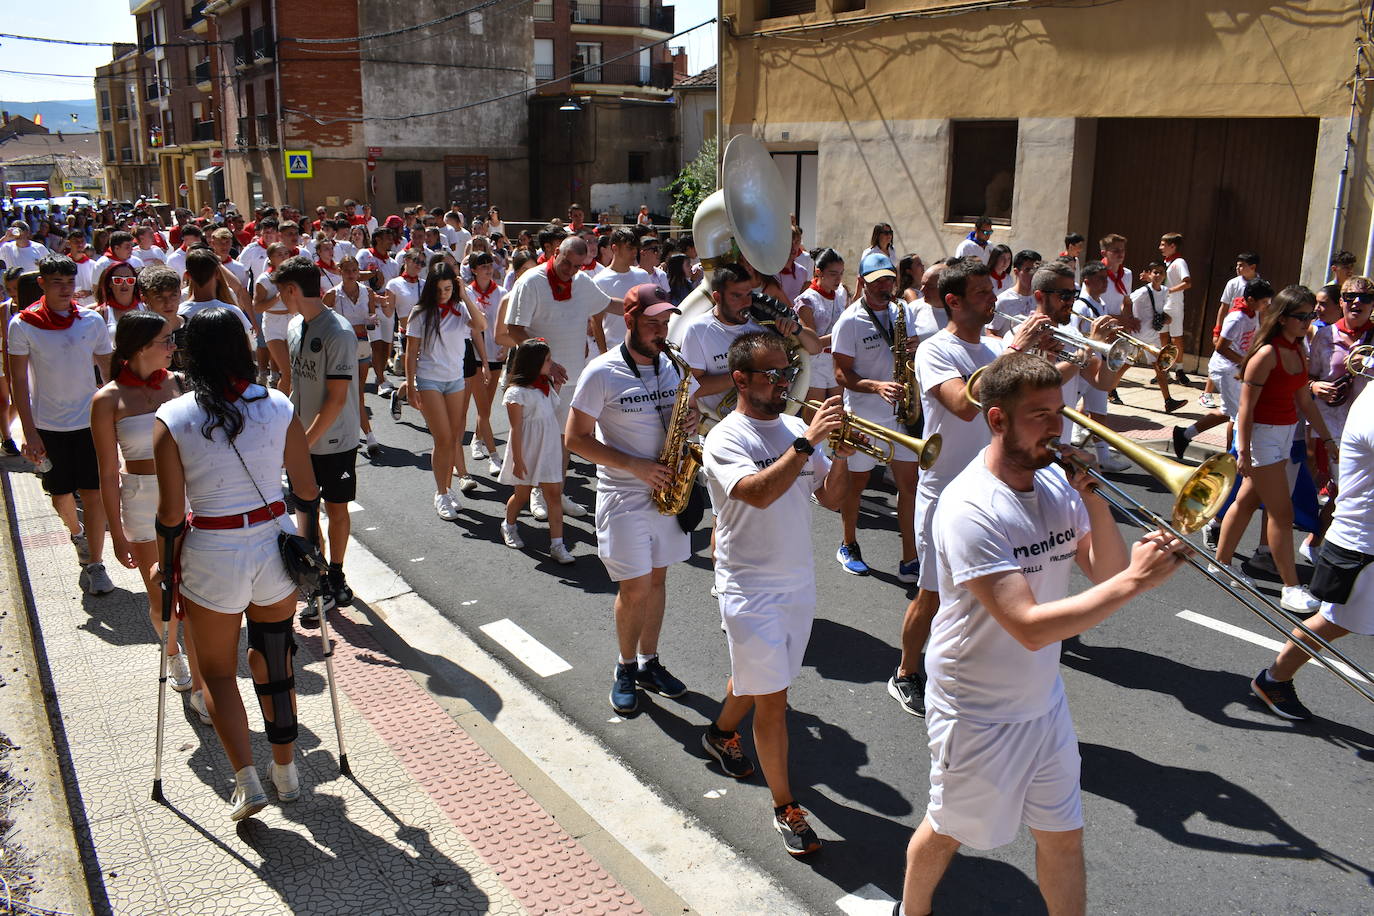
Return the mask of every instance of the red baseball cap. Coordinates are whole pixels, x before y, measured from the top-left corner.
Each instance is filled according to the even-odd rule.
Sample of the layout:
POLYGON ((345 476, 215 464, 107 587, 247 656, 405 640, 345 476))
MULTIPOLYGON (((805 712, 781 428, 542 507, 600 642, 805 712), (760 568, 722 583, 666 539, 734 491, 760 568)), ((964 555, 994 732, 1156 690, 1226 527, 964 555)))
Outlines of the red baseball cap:
POLYGON ((624 297, 624 315, 627 321, 636 316, 652 317, 668 312, 680 313, 679 309, 672 303, 667 294, 656 284, 646 283, 638 285, 627 292, 624 297))

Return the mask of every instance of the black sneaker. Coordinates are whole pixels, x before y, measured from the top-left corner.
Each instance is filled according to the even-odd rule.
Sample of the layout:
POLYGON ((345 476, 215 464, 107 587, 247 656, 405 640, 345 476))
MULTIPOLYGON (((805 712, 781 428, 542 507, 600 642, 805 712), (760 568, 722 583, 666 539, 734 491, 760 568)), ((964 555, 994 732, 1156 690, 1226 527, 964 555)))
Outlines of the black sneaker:
POLYGON ((656 656, 649 660, 645 666, 638 669, 635 673, 635 681, 640 687, 658 694, 667 698, 678 698, 685 694, 687 689, 684 683, 669 673, 656 656))
POLYGON ((1187 375, 1179 369, 1175 374, 1175 382, 1178 384, 1186 387, 1192 385, 1187 375))
POLYGON ((327 613, 335 607, 335 600, 333 594, 326 588, 318 604, 312 597, 306 604, 298 616, 299 621, 303 627, 314 629, 320 627, 320 609, 327 613))
POLYGON ((1299 700, 1292 680, 1276 681, 1271 678, 1267 668, 1260 671, 1251 683, 1251 690, 1273 713, 1282 718, 1297 721, 1305 721, 1312 719, 1312 712, 1299 700))
POLYGON ((638 694, 636 683, 637 663, 633 661, 623 664, 617 664, 610 694, 610 704, 617 714, 625 715, 633 713, 637 710, 638 700, 638 694))
POLYGON ((20 451, 16 444, 12 438, 5 438, 0 444, 0 449, 6 457, 14 457, 19 455, 20 451))
POLYGON ((1169 398, 1164 401, 1164 409, 1166 413, 1172 413, 1185 406, 1188 401, 1181 399, 1169 398))
POLYGON ((806 812, 794 802, 775 809, 774 826, 783 839, 787 852, 794 856, 801 856, 819 850, 822 844, 819 838, 806 822, 806 812))
POLYGON ((1108 399, 1111 404, 1122 406, 1124 403, 1120 397, 1118 392, 1115 388, 1109 392, 1108 399))
POLYGON ((887 691, 910 715, 925 718, 924 682, 919 672, 913 672, 903 677, 895 670, 887 685, 887 691))
POLYGON ((1215 551, 1219 543, 1220 529, 1220 525, 1208 523, 1203 530, 1203 540, 1206 547, 1210 550, 1215 551))
POLYGON ((352 605, 354 600, 354 595, 347 583, 342 569, 335 569, 331 568, 328 573, 328 587, 333 597, 335 607, 348 607, 352 605))
POLYGON ((390 412, 391 416, 394 421, 398 421, 402 418, 401 397, 399 390, 394 390, 390 396, 390 412))
POLYGON ((736 779, 745 779, 754 773, 754 764, 742 751, 738 732, 728 734, 718 733, 713 726, 708 726, 702 735, 702 744, 707 753, 717 760, 725 774, 736 779))
POLYGON ((1177 426, 1172 429, 1172 442, 1174 453, 1179 460, 1182 460, 1187 449, 1189 441, 1183 428, 1177 426))

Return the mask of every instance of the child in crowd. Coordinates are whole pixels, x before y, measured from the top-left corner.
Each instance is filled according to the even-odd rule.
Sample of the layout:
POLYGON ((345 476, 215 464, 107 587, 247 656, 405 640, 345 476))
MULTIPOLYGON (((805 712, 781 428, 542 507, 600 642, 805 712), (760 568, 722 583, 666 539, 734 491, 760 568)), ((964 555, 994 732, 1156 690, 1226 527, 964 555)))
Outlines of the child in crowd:
MULTIPOLYGON (((1167 311, 1168 292, 1162 285, 1166 275, 1166 265, 1160 261, 1152 261, 1141 271, 1140 276, 1145 283, 1131 294, 1132 313, 1142 324, 1141 337, 1148 341, 1152 335, 1158 335, 1161 348, 1171 343, 1171 316, 1167 311)), ((1165 411, 1170 413, 1185 405, 1185 401, 1171 397, 1167 373, 1156 367, 1156 381, 1163 397, 1165 411)), ((1181 334, 1181 319, 1179 323, 1181 334)))
MULTIPOLYGON (((1183 352, 1185 293, 1192 286, 1189 266, 1180 253, 1184 237, 1179 233, 1171 232, 1161 236, 1159 250, 1165 263, 1165 284, 1168 294, 1164 310, 1170 319, 1167 329, 1171 343, 1183 352)), ((1178 384, 1186 386, 1191 383, 1180 367, 1175 369, 1175 378, 1178 384)))
POLYGON ((505 458, 500 469, 499 482, 515 486, 506 506, 505 522, 501 526, 502 541, 509 547, 520 550, 525 546, 517 528, 516 519, 521 509, 528 501, 534 486, 539 486, 545 498, 550 536, 550 556, 560 564, 571 564, 575 559, 563 542, 562 478, 562 447, 556 411, 559 395, 550 380, 553 362, 549 345, 541 338, 529 338, 516 349, 503 402, 507 409, 510 429, 505 458))

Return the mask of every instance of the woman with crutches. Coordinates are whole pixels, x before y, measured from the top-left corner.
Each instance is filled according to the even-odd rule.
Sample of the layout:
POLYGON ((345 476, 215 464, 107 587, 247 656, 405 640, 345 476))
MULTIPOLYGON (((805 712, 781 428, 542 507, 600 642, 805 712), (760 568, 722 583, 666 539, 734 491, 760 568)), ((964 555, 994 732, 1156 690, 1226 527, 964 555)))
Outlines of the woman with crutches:
POLYGON ((308 516, 318 512, 318 491, 304 434, 287 396, 254 383, 256 371, 238 315, 213 307, 197 314, 186 324, 187 393, 159 407, 154 432, 154 452, 160 490, 156 527, 164 558, 172 548, 180 551, 172 573, 191 625, 191 635, 207 690, 209 714, 236 774, 230 819, 244 819, 265 807, 268 800, 253 761, 246 715, 236 681, 238 635, 243 616, 247 617, 249 663, 273 753, 271 776, 280 802, 295 801, 301 793, 293 755, 297 731, 293 657, 296 650, 292 620, 296 608, 297 586, 288 573, 278 549, 278 532, 295 530, 279 493, 283 465, 295 486, 295 500, 308 516))

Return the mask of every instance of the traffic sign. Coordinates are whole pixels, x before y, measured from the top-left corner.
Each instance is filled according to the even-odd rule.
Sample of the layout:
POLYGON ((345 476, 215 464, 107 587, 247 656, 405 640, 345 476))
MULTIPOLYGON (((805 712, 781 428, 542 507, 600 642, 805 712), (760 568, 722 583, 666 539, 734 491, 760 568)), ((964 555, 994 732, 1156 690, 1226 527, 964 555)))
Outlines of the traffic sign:
POLYGON ((75 191, 75 181, 65 180, 63 182, 63 188, 65 193, 70 194, 75 191))
POLYGON ((369 156, 366 161, 366 167, 368 171, 372 171, 376 169, 377 162, 376 159, 371 156, 369 156))
POLYGON ((308 150, 287 150, 283 151, 284 158, 286 179, 306 179, 313 178, 313 161, 312 152, 308 150))
POLYGON ((189 185, 184 182, 178 185, 178 190, 181 196, 186 196, 189 194, 189 185))
POLYGON ((218 166, 222 167, 224 163, 224 152, 223 148, 213 148, 210 153, 210 162, 211 166, 218 166))
POLYGON ((367 151, 368 158, 373 159, 378 159, 382 157, 383 151, 382 147, 370 146, 367 151))

